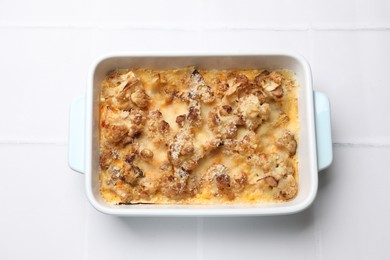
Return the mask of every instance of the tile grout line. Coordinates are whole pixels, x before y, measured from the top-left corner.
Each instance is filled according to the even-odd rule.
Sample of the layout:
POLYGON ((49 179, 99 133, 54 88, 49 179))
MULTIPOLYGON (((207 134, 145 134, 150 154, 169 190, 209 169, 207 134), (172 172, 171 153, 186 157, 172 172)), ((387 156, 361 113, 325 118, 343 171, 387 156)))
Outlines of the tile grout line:
POLYGON ((204 255, 203 248, 203 237, 204 221, 203 217, 198 217, 197 220, 197 224, 196 237, 197 235, 196 244, 197 244, 196 249, 196 259, 199 260, 203 260, 203 253, 204 255))
POLYGON ((88 260, 89 258, 89 238, 90 220, 90 213, 87 200, 86 202, 85 200, 85 209, 86 213, 85 220, 85 226, 83 244, 83 255, 82 259, 84 260, 88 260))
MULTIPOLYGON (((104 30, 108 29, 113 30, 152 30, 175 31, 198 32, 200 28, 197 26, 191 25, 184 27, 169 25, 169 24, 163 27, 151 25, 129 24, 126 25, 113 23, 105 25, 97 25, 94 23, 82 23, 78 24, 70 23, 54 23, 48 24, 44 23, 26 24, 19 24, 15 23, 3 24, 0 23, 0 29, 73 29, 88 30, 93 29, 104 30)), ((324 27, 310 26, 264 27, 252 27, 238 26, 234 27, 224 26, 204 27, 200 29, 203 31, 276 31, 296 32, 309 31, 361 31, 390 31, 390 26, 364 26, 350 27, 322 26, 324 27)))
POLYGON ((390 144, 388 143, 344 143, 337 142, 333 143, 334 148, 335 147, 352 148, 373 148, 390 148, 390 144))
POLYGON ((61 146, 69 144, 67 143, 69 142, 59 141, 12 141, 0 140, 0 145, 43 145, 52 146, 50 145, 57 146, 61 146))

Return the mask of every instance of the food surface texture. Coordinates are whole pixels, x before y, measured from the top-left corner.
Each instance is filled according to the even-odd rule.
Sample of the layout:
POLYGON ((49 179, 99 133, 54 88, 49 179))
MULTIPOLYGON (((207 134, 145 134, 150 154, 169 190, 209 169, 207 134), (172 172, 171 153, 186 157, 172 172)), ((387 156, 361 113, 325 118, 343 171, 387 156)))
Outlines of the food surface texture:
POLYGON ((191 67, 164 70, 137 68, 116 70, 108 74, 102 83, 99 106, 100 185, 101 193, 105 200, 114 204, 133 204, 142 203, 165 204, 247 204, 289 201, 298 194, 298 172, 297 147, 299 135, 298 104, 298 85, 292 72, 286 70, 244 69, 214 70, 191 67))

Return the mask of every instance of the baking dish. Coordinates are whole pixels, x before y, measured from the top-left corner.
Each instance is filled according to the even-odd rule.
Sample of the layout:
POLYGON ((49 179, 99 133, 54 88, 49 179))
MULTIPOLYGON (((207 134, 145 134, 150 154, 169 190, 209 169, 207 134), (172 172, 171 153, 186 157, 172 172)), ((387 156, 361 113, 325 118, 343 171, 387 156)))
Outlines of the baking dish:
POLYGON ((313 92, 310 65, 300 56, 292 53, 262 52, 257 54, 249 53, 199 53, 193 54, 185 53, 153 54, 155 53, 117 54, 108 55, 97 60, 91 68, 89 75, 86 95, 75 98, 71 103, 70 118, 69 149, 69 166, 74 170, 85 174, 86 193, 91 204, 98 210, 104 213, 121 216, 230 216, 253 215, 272 215, 296 213, 308 207, 315 198, 318 186, 318 172, 332 164, 332 147, 329 100, 323 93, 313 92), (299 174, 299 183, 300 189, 297 197, 290 201, 281 203, 268 203, 245 205, 216 205, 210 206, 188 205, 113 205, 104 201, 100 194, 99 175, 99 135, 98 131, 99 109, 99 95, 101 82, 108 72, 118 68, 145 67, 159 69, 181 67, 192 65, 206 69, 246 68, 288 69, 294 72, 300 87, 298 98, 300 129, 300 137, 298 146, 299 174))

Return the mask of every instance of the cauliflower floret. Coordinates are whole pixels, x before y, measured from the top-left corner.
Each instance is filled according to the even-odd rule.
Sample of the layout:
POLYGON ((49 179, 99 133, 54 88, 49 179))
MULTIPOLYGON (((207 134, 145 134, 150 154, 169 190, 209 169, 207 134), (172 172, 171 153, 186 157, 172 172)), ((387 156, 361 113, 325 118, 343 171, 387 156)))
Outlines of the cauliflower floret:
POLYGON ((283 149, 287 150, 288 151, 290 156, 296 155, 297 143, 293 134, 292 135, 290 131, 285 131, 282 137, 277 140, 276 145, 283 149))
POLYGON ((269 119, 270 113, 270 107, 268 103, 261 104, 257 96, 253 95, 249 95, 240 99, 238 111, 244 118, 245 123, 246 127, 250 130, 256 130, 262 123, 263 122, 269 119))

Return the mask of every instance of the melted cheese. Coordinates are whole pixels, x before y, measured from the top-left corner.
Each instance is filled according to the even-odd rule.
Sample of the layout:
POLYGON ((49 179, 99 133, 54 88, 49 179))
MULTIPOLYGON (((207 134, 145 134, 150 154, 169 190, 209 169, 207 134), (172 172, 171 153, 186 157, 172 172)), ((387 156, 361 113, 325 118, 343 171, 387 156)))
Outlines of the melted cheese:
POLYGON ((294 198, 298 192, 297 173, 297 159, 293 148, 299 137, 299 127, 297 97, 298 86, 292 73, 283 69, 262 75, 263 69, 237 70, 196 70, 192 67, 179 69, 165 70, 135 69, 124 70, 108 75, 102 84, 100 114, 101 194, 108 202, 117 203, 211 204, 232 203, 257 203, 271 201, 284 201, 294 198), (152 158, 144 158, 143 153, 152 152, 152 158), (212 172, 216 165, 222 171, 212 172), (182 116, 183 123, 178 123, 178 116, 182 116), (282 97, 275 90, 282 90, 282 97), (141 95, 133 95, 137 90, 141 95))

